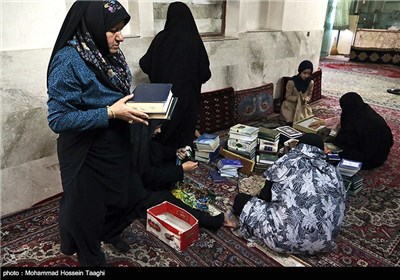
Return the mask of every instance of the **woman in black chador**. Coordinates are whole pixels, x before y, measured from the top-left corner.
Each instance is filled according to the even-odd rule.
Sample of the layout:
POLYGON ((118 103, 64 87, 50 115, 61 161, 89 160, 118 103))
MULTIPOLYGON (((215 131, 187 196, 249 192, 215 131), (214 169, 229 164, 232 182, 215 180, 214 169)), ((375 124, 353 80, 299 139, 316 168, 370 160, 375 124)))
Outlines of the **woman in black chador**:
POLYGON ((193 141, 199 112, 200 96, 202 84, 209 80, 211 75, 208 56, 202 40, 200 36, 192 14, 190 10, 184 3, 178 2, 174 2, 169 5, 166 21, 164 29, 157 34, 153 40, 146 54, 140 60, 140 67, 149 77, 151 83, 169 83, 173 84, 172 93, 179 98, 171 120, 165 123, 161 133, 157 136, 156 140, 163 144, 176 148, 183 147, 187 145, 193 145, 193 141))
POLYGON ((171 188, 177 181, 181 181, 184 177, 184 173, 193 171, 198 167, 198 163, 189 160, 180 165, 175 164, 177 157, 184 160, 184 147, 176 150, 153 141, 152 137, 160 122, 157 120, 149 120, 149 127, 142 124, 133 124, 131 132, 134 140, 132 145, 133 147, 132 152, 134 165, 142 180, 142 188, 144 189, 145 195, 141 201, 135 206, 136 210, 136 215, 142 218, 146 218, 147 209, 164 201, 168 201, 184 209, 193 215, 198 221, 200 227, 216 230, 222 226, 232 227, 236 227, 237 222, 230 210, 215 216, 211 216, 208 212, 193 208, 174 196, 171 192, 171 188))
POLYGON ((363 100, 360 95, 354 92, 349 92, 340 97, 340 105, 342 109, 340 120, 340 129, 333 143, 344 150, 338 154, 343 158, 362 162, 362 168, 367 170, 381 166, 386 161, 391 148, 393 145, 393 138, 391 130, 384 119, 367 104, 363 100))

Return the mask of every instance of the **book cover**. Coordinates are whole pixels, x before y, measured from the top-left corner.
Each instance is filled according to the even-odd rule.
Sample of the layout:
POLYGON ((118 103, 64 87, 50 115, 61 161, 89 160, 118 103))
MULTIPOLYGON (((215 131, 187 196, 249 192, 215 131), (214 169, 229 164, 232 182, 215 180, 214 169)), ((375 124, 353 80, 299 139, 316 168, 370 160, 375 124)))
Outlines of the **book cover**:
POLYGON ((163 119, 167 120, 171 119, 172 114, 175 108, 176 104, 178 100, 178 98, 177 97, 173 97, 171 100, 171 101, 166 112, 164 113, 151 113, 147 112, 149 119, 163 119))
POLYGON ((227 178, 220 175, 218 171, 219 170, 211 170, 213 171, 209 171, 209 174, 214 183, 227 182, 227 178))
POLYGON ((135 95, 125 104, 135 109, 140 110, 147 113, 165 113, 168 108, 173 96, 171 89, 173 84, 155 83, 148 84, 138 84, 132 93, 135 95))
POLYGON ((223 158, 218 161, 217 166, 219 169, 230 168, 239 168, 243 167, 243 165, 239 159, 233 159, 223 158))
POLYGON ((229 131, 231 133, 247 136, 251 137, 255 135, 259 136, 258 135, 259 129, 258 127, 254 127, 242 124, 237 124, 233 126, 232 126, 229 131))
POLYGON ((251 142, 237 139, 231 138, 229 138, 227 144, 229 148, 242 150, 243 151, 250 151, 254 149, 257 145, 257 141, 253 141, 251 142))
POLYGON ((226 158, 231 159, 238 159, 244 165, 238 170, 242 173, 246 175, 250 175, 253 170, 255 163, 254 161, 246 158, 230 151, 226 149, 221 149, 220 152, 221 155, 226 158))
POLYGON ((275 129, 266 128, 264 127, 260 127, 259 129, 258 138, 267 140, 272 141, 274 141, 279 140, 280 132, 275 129))
POLYGON ((290 138, 297 137, 302 135, 302 132, 299 131, 289 126, 283 126, 276 128, 276 129, 286 136, 290 138))
POLYGON ((214 152, 217 148, 219 146, 220 142, 219 136, 215 134, 204 133, 192 142, 194 143, 196 149, 201 151, 208 152, 214 152))

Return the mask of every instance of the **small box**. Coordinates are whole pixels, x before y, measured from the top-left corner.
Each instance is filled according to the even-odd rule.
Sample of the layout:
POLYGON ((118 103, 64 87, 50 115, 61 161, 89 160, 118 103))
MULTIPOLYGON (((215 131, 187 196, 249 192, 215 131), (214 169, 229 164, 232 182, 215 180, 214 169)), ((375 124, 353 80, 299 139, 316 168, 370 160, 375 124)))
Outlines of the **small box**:
POLYGON ((198 240, 199 234, 198 220, 192 215, 185 210, 169 202, 165 201, 157 205, 147 209, 147 220, 146 229, 155 235, 161 240, 175 249, 181 252, 198 240))

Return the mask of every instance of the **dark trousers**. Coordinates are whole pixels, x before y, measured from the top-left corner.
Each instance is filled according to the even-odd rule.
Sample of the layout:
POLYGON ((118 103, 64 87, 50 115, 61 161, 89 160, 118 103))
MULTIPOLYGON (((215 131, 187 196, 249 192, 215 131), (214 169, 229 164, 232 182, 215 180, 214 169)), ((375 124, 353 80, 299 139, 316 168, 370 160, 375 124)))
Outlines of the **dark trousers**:
MULTIPOLYGON (((243 193, 239 193, 235 198, 233 206, 233 210, 235 215, 239 216, 241 213, 245 205, 253 196, 243 193)), ((271 195, 272 183, 273 182, 266 180, 264 187, 261 191, 259 195, 257 197, 270 203, 272 194, 271 195)))

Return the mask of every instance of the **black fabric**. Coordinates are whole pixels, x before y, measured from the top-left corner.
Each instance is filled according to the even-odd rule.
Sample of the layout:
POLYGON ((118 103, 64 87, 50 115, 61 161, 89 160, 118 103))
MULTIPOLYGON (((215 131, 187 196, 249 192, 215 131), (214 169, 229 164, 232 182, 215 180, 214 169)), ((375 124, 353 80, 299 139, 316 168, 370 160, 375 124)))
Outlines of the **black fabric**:
POLYGON ((176 149, 164 145, 156 142, 151 138, 155 130, 160 123, 160 120, 149 120, 149 126, 142 124, 131 124, 132 152, 134 165, 140 175, 144 185, 147 190, 152 190, 169 189, 178 181, 183 180, 183 171, 182 166, 176 166, 176 149))
POLYGON ((164 201, 168 201, 184 209, 193 215, 199 222, 199 226, 211 229, 216 229, 222 226, 224 221, 224 215, 223 213, 214 217, 207 212, 195 209, 191 207, 175 197, 171 192, 171 187, 178 181, 183 180, 183 167, 176 165, 176 149, 165 146, 152 140, 152 136, 155 130, 160 123, 158 120, 149 120, 149 127, 142 124, 131 124, 131 137, 135 137, 132 143, 132 151, 133 165, 140 175, 141 183, 134 186, 140 185, 145 193, 140 202, 135 207, 135 212, 131 214, 133 219, 137 216, 145 218, 147 213, 147 209, 164 201))
POLYGON ((258 198, 259 198, 267 202, 271 202, 272 198, 272 181, 266 180, 265 184, 263 188, 258 196, 258 198))
POLYGON ((299 142, 298 143, 308 144, 309 145, 314 146, 322 150, 324 150, 324 142, 321 136, 317 134, 311 133, 307 133, 298 138, 299 142))
POLYGON ((233 207, 234 214, 239 217, 245 205, 252 197, 251 195, 243 193, 238 193, 235 198, 234 200, 233 207))
POLYGON ((298 74, 296 75, 291 78, 293 81, 296 88, 299 92, 304 93, 307 89, 311 80, 312 80, 311 76, 308 78, 304 80, 300 77, 300 74, 305 70, 310 69, 311 71, 311 75, 313 72, 313 66, 312 62, 308 61, 309 60, 305 60, 301 62, 298 67, 298 74))
POLYGON ((349 92, 340 97, 340 105, 342 109, 340 124, 341 122, 341 127, 333 143, 344 150, 338 154, 343 158, 363 162, 362 169, 368 170, 380 166, 386 161, 393 143, 393 136, 390 128, 384 119, 367 104, 362 100, 361 96, 354 92, 349 92))
POLYGON ((109 240, 119 236, 130 223, 135 215, 135 207, 145 196, 144 190, 141 186, 140 178, 131 165, 131 146, 129 140, 129 131, 126 122, 116 120, 111 122, 109 128, 98 129, 81 133, 61 133, 58 139, 57 151, 60 164, 62 183, 64 193, 60 202, 59 219, 61 243, 61 251, 68 255, 78 253, 78 257, 82 266, 95 266, 104 262, 104 256, 100 247, 100 242, 109 240))
POLYGON ((47 71, 47 79, 49 75, 50 64, 55 54, 61 49, 66 46, 68 41, 72 38, 75 33, 77 28, 81 21, 81 20, 87 9, 87 8, 91 1, 77 0, 71 7, 68 12, 59 33, 51 54, 47 71))
POLYGON ((139 61, 141 69, 148 75, 151 83, 169 83, 173 84, 172 91, 175 97, 178 97, 178 102, 172 115, 172 119, 164 124, 162 132, 157 136, 156 140, 163 144, 176 148, 192 145, 196 126, 199 109, 201 88, 202 84, 209 80, 211 76, 209 59, 205 48, 196 26, 193 16, 190 10, 184 3, 178 2, 170 3, 167 13, 166 23, 163 30, 158 33, 153 40, 146 53, 139 61))

